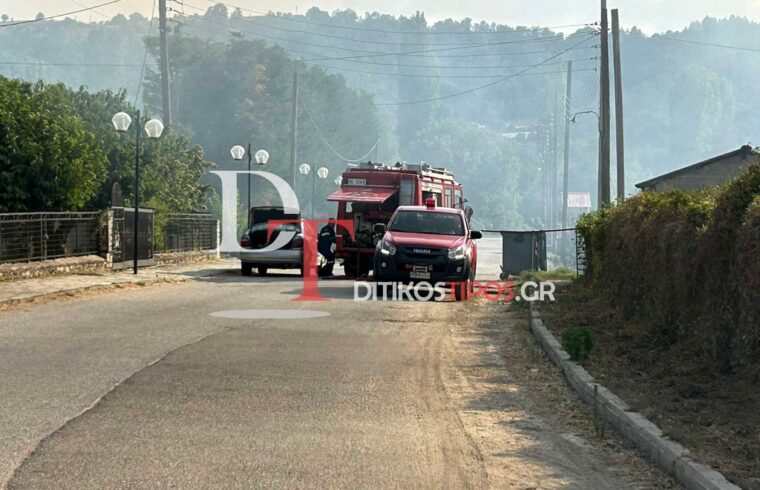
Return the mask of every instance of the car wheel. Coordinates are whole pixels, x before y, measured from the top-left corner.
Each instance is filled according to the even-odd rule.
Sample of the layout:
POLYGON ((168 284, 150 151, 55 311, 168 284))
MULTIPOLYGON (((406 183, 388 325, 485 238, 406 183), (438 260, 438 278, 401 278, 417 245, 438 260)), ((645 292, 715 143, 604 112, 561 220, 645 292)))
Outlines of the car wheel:
POLYGON ((257 268, 258 275, 261 276, 266 276, 268 271, 267 267, 261 267, 261 266, 257 268))
POLYGON ((252 274, 253 268, 253 264, 241 263, 241 272, 243 276, 251 276, 252 274))

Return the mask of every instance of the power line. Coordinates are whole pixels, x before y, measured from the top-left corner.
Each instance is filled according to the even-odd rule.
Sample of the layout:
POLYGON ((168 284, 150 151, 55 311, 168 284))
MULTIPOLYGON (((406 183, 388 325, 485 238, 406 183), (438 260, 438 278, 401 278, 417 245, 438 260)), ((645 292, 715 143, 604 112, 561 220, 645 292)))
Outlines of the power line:
MULTIPOLYGON (((262 15, 284 21, 332 28, 375 33, 411 35, 456 35, 509 34, 528 32, 541 29, 559 29, 566 28, 595 26, 598 23, 573 24, 556 26, 538 27, 527 29, 508 31, 471 31, 449 32, 440 31, 418 32, 411 31, 389 30, 337 25, 304 20, 275 15, 270 12, 266 12, 249 9, 226 3, 219 2, 215 0, 205 0, 212 4, 220 4, 247 12, 262 15)), ((177 0, 171 0, 176 2, 177 0)))
MULTIPOLYGON (((343 41, 347 40, 354 43, 378 45, 405 46, 459 46, 469 44, 462 42, 451 43, 449 42, 440 43, 436 42, 406 42, 392 41, 362 40, 349 37, 322 33, 297 29, 291 29, 272 26, 264 22, 260 22, 250 17, 242 17, 238 19, 232 19, 221 14, 213 13, 218 17, 223 17, 227 20, 234 21, 238 20, 273 30, 291 33, 304 34, 311 36, 316 36, 343 41)), ((205 9, 183 2, 182 5, 202 12, 206 11, 205 9)))
MULTIPOLYGON (((413 78, 462 79, 501 78, 505 75, 440 75, 396 73, 381 72, 334 66, 302 59, 300 61, 311 66, 315 66, 331 70, 351 72, 375 75, 413 78)), ((410 66, 410 65, 387 63, 375 63, 366 61, 352 60, 347 60, 355 63, 390 66, 410 66)), ((535 65, 529 64, 511 65, 488 67, 478 67, 481 68, 511 68, 532 67, 535 65)), ((479 68, 477 67, 455 67, 428 65, 411 65, 426 69, 437 68, 479 68)), ((215 34, 219 33, 188 23, 187 27, 215 34)), ((297 50, 289 49, 291 52, 316 56, 316 54, 297 50)), ((593 57, 585 59, 577 59, 574 61, 583 61, 597 59, 593 57)), ((554 63, 545 63, 548 65, 567 62, 565 61, 554 63)), ((587 46, 580 49, 597 47, 595 46, 587 46)), ((546 54, 546 50, 535 52, 546 54)), ((332 60, 329 58, 323 58, 326 60, 332 60)), ((554 72, 544 72, 547 73, 556 73, 554 72)))
POLYGON ((20 21, 2 24, 0 24, 0 28, 2 28, 20 25, 34 23, 43 21, 67 16, 89 11, 105 6, 117 3, 123 0, 112 0, 107 2, 77 10, 59 14, 27 20, 20 21))
MULTIPOLYGON (((345 71, 366 74, 383 76, 407 78, 451 79, 489 79, 503 78, 505 75, 449 75, 427 74, 415 74, 397 73, 379 72, 347 68, 334 67, 328 65, 314 64, 313 66, 324 68, 328 70, 345 71)), ((560 71, 551 71, 521 74, 521 76, 531 75, 565 74, 566 70, 560 71)), ((597 72, 596 68, 586 68, 584 69, 576 69, 572 72, 597 72)))
MULTIPOLYGON (((472 66, 440 65, 422 65, 398 63, 388 63, 363 61, 362 63, 374 65, 415 68, 438 69, 457 69, 472 70, 493 69, 516 68, 521 68, 528 67, 533 65, 529 63, 523 64, 508 65, 472 66)), ((574 61, 585 61, 599 59, 595 57, 590 57, 573 60, 574 61)), ((564 63, 569 60, 565 60, 552 63, 547 63, 548 65, 564 63)))
POLYGON ((533 69, 543 65, 569 51, 572 50, 596 36, 595 34, 585 38, 579 42, 570 47, 565 49, 546 59, 514 74, 502 78, 470 89, 465 90, 442 96, 425 99, 387 103, 376 103, 377 106, 396 106, 418 104, 448 99, 471 93, 499 84, 516 76, 521 75, 533 69))
MULTIPOLYGON (((310 59, 302 60, 308 62, 318 61, 345 60, 354 60, 365 58, 392 56, 407 56, 416 54, 449 51, 493 46, 498 45, 521 44, 533 44, 541 42, 554 41, 563 41, 566 39, 556 36, 539 37, 528 39, 466 45, 442 48, 420 50, 407 52, 392 52, 359 50, 338 46, 333 46, 316 44, 265 35, 257 32, 245 31, 240 31, 258 37, 305 46, 326 48, 361 52, 367 54, 329 57, 295 49, 289 48, 284 48, 291 52, 311 56, 322 56, 310 59)), ((206 29, 184 21, 175 21, 183 25, 209 32, 218 35, 221 33, 206 29)), ((193 20, 230 27, 225 24, 213 21, 203 18, 193 20)), ((359 63, 369 63, 367 62, 353 61, 359 63)))
MULTIPOLYGON (((245 34, 250 34, 264 39, 268 39, 276 41, 294 43, 314 47, 383 55, 402 56, 417 58, 463 58, 486 57, 519 56, 534 54, 546 54, 546 50, 534 51, 519 51, 496 53, 439 54, 432 55, 408 53, 402 52, 374 51, 363 49, 348 48, 344 46, 335 46, 309 43, 292 39, 287 39, 271 36, 255 31, 242 30, 238 32, 245 34)), ((219 35, 221 33, 201 28, 195 25, 194 22, 205 22, 210 24, 214 24, 237 30, 238 29, 223 22, 216 22, 209 20, 202 16, 192 15, 187 15, 176 10, 172 10, 189 21, 179 21, 175 18, 170 20, 173 20, 179 24, 211 33, 219 35)), ((558 40, 562 40, 556 36, 548 36, 540 38, 534 38, 523 40, 524 42, 529 43, 535 39, 558 40)), ((307 53, 288 48, 289 51, 301 54, 308 54, 314 56, 319 56, 312 53, 307 53)), ((473 47, 488 46, 488 44, 479 44, 473 47)), ((598 48, 599 46, 594 45, 587 48, 598 48)), ((470 46, 461 45, 465 48, 470 46)))
MULTIPOLYGON (((556 42, 565 40, 559 36, 544 36, 518 40, 482 43, 468 44, 460 43, 454 46, 450 46, 445 48, 429 49, 406 52, 393 52, 351 48, 350 47, 342 46, 319 44, 263 34, 257 31, 246 30, 231 26, 226 23, 213 21, 202 17, 195 17, 185 16, 189 19, 206 23, 219 25, 227 28, 239 30, 243 33, 252 35, 255 37, 267 39, 279 42, 289 43, 303 46, 347 51, 360 53, 364 54, 347 56, 324 58, 325 60, 330 59, 340 60, 341 59, 354 59, 370 57, 399 56, 406 56, 423 53, 484 47, 513 44, 530 44, 544 42, 556 42)), ((286 48, 291 51, 301 54, 306 54, 312 56, 321 56, 316 54, 305 52, 300 52, 294 49, 286 48)), ((177 21, 175 18, 175 22, 179 22, 185 25, 193 25, 186 21, 177 21)))
MULTIPOLYGON (((149 51, 148 49, 147 38, 146 43, 143 61, 138 81, 138 85, 135 94, 134 105, 136 106, 138 101, 140 92, 142 87, 143 79, 149 51)), ((146 37, 149 38, 155 21, 155 16, 156 0, 153 0, 150 23, 149 24, 148 32, 146 37)))
MULTIPOLYGON (((99 11, 94 9, 93 7, 92 11, 97 14, 104 18, 111 19, 111 16, 110 16, 99 11)), ((82 7, 88 8, 87 7, 87 5, 83 4, 76 0, 68 0, 71 2, 82 7)))
MULTIPOLYGON (((141 63, 87 63, 65 62, 29 62, 7 61, 0 61, 0 65, 17 66, 62 66, 85 67, 140 67, 144 65, 141 63)), ((154 66, 159 66, 155 64, 147 64, 154 66)))
POLYGON ((598 80, 599 75, 597 70, 593 70, 596 72, 592 75, 590 75, 587 81, 587 85, 584 91, 584 94, 581 98, 581 103, 579 104, 580 110, 586 109, 593 100, 597 94, 598 80))
POLYGON ((659 39, 668 40, 691 44, 722 48, 751 52, 756 52, 760 53, 760 49, 756 48, 752 48, 732 45, 728 45, 715 43, 692 40, 678 38, 667 36, 656 35, 651 37, 654 39, 659 39))
MULTIPOLYGON (((313 62, 306 60, 291 60, 295 62, 301 62, 310 66, 326 69, 331 71, 346 72, 395 77, 449 79, 472 79, 495 78, 501 78, 505 75, 452 75, 430 74, 419 74, 397 73, 373 71, 354 68, 340 67, 313 62)), ((188 28, 195 29, 214 34, 219 33, 194 25, 187 25, 188 28)), ((536 75, 562 73, 567 72, 563 70, 562 72, 543 72, 532 74, 525 75, 536 75)), ((597 71, 594 69, 579 69, 573 71, 597 71)), ((298 53, 304 53, 306 52, 295 50, 289 50, 298 53)), ((596 46, 589 46, 578 49, 591 48, 596 46)), ((426 68, 436 68, 436 66, 426 66, 426 68)), ((546 54, 546 51, 541 51, 537 53, 546 54)), ((589 61, 598 58, 588 58, 589 61)), ((534 66, 532 65, 520 65, 523 66, 534 66)), ((356 61, 359 63, 367 63, 363 62, 356 61)), ((584 60, 575 60, 579 62, 584 60)), ((233 65, 238 67, 238 64, 233 65)))
POLYGON ((350 159, 344 156, 336 150, 324 136, 321 130, 315 121, 307 104, 303 97, 299 97, 299 100, 304 108, 311 123, 322 141, 330 150, 333 153, 339 158, 349 163, 354 163, 362 161, 368 157, 373 152, 380 142, 379 138, 365 155, 356 159, 350 159))
POLYGON ((547 37, 540 37, 522 40, 512 41, 504 41, 491 43, 475 44, 464 46, 459 46, 443 48, 429 49, 415 51, 380 54, 373 54, 338 57, 333 57, 315 58, 307 61, 347 60, 362 58, 384 56, 401 56, 405 55, 426 53, 439 52, 486 47, 498 45, 523 44, 533 44, 551 41, 563 41, 566 39, 556 36, 549 36, 547 37))

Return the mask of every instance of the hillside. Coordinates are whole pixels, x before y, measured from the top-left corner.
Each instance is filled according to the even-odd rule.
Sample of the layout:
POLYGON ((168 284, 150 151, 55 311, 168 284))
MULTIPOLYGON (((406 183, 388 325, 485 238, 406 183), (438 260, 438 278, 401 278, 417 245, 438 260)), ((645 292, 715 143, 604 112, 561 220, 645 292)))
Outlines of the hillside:
MULTIPOLYGON (((337 172, 344 163, 327 147, 322 137, 342 156, 359 159, 380 139, 379 148, 369 156, 385 160, 426 161, 454 169, 469 189, 479 188, 469 196, 481 225, 512 228, 551 225, 543 207, 547 175, 561 159, 566 60, 574 60, 572 112, 595 110, 597 102, 598 37, 593 26, 576 26, 574 34, 562 35, 548 29, 448 20, 429 25, 422 13, 401 18, 375 13, 360 16, 351 11, 326 12, 313 8, 302 15, 263 15, 218 4, 209 8, 198 0, 192 6, 184 2, 183 12, 174 12, 172 38, 176 119, 213 159, 223 162, 229 137, 230 111, 251 111, 242 98, 216 104, 208 90, 229 93, 230 84, 252 90, 246 77, 256 56, 269 73, 283 71, 269 88, 272 102, 248 113, 250 125, 235 137, 251 133, 256 141, 265 126, 278 136, 258 138, 277 158, 288 159, 289 68, 305 72, 302 103, 313 106, 313 124, 301 110, 299 156, 337 172), (330 99, 319 95, 343 84, 358 89, 330 99), (266 51, 264 45, 280 44, 284 50, 266 51), (208 65, 209 58, 224 65, 223 69, 208 65), (223 80, 203 76, 224 73, 223 80), (321 70, 338 75, 324 79, 321 70), (554 128, 560 130, 555 147, 554 128)), ((760 128, 760 116, 747 104, 759 96, 757 52, 681 42, 677 39, 760 49, 760 25, 741 18, 718 20, 707 18, 681 31, 648 37, 631 27, 622 38, 629 193, 636 182, 750 142, 760 128)), ((145 51, 143 43, 150 21, 138 15, 91 24, 64 21, 0 30, 0 74, 32 80, 62 81, 71 86, 86 85, 92 89, 123 88, 134 97, 145 51)), ((582 115, 572 127, 570 190, 595 192, 596 122, 593 115, 582 115)), ((148 39, 146 104, 155 108, 155 24, 148 39)))

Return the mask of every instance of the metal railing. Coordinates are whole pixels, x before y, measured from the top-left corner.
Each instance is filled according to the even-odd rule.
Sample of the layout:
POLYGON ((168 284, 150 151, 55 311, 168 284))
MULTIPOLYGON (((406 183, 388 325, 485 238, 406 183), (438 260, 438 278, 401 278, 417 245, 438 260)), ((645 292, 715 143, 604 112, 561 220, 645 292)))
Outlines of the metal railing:
POLYGON ((0 263, 26 262, 98 254, 100 212, 41 212, 39 213, 0 213, 0 263))
POLYGON ((157 242, 156 252, 179 252, 213 250, 217 248, 218 222, 211 214, 181 214, 177 213, 168 215, 162 225, 163 231, 160 238, 157 242))

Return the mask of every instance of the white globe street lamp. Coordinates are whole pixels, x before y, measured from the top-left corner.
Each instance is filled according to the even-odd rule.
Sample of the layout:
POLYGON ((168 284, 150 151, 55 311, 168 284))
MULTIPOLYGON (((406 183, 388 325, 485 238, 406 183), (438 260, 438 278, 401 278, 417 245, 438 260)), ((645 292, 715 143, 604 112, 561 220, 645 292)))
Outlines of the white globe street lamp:
POLYGON ((339 177, 336 177, 335 181, 334 181, 336 185, 340 186, 341 185, 343 180, 342 176, 337 176, 339 177))
POLYGON ((112 123, 117 132, 127 132, 132 121, 131 117, 127 113, 123 112, 119 112, 112 117, 112 123))
POLYGON ((230 149, 230 153, 233 159, 233 160, 238 161, 242 160, 246 152, 245 148, 244 147, 239 145, 235 145, 230 149))
POLYGON ((302 163, 298 168, 300 173, 303 175, 308 175, 311 170, 311 166, 307 163, 302 163))
MULTIPOLYGON (((238 161, 242 160, 245 155, 248 154, 248 168, 247 191, 247 196, 248 212, 250 217, 251 201, 251 171, 252 159, 254 156, 251 151, 251 145, 250 142, 247 146, 247 151, 242 145, 235 145, 229 150, 233 160, 238 161)), ((266 164, 269 158, 269 154, 266 150, 260 149, 255 154, 255 159, 257 164, 262 166, 266 164)))
MULTIPOLYGON (((138 270, 139 250, 138 252, 139 238, 139 215, 140 203, 139 199, 140 179, 140 154, 141 120, 141 112, 137 109, 136 116, 136 129, 135 133, 136 143, 135 166, 134 214, 133 241, 134 246, 133 253, 133 274, 137 274, 138 270)), ((126 112, 119 112, 112 117, 112 123, 116 131, 122 133, 126 133, 129 129, 133 119, 126 112)), ((164 129, 163 123, 157 119, 152 119, 145 124, 145 131, 149 139, 157 139, 161 137, 164 129)))
POLYGON ((318 169, 317 174, 320 179, 326 179, 329 173, 329 171, 326 167, 322 167, 318 169))
POLYGON ((269 157, 270 156, 268 151, 261 149, 256 152, 255 157, 257 164, 261 165, 265 165, 268 161, 269 157))
POLYGON ((164 125, 160 120, 156 119, 150 119, 145 125, 145 131, 150 139, 156 139, 160 138, 162 134, 164 129, 164 125))

